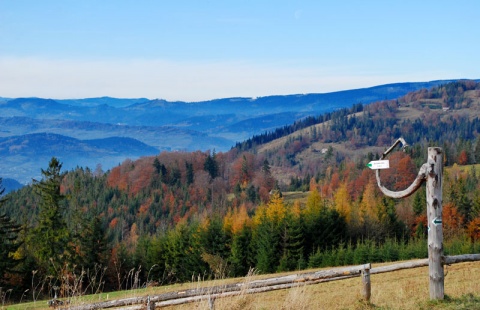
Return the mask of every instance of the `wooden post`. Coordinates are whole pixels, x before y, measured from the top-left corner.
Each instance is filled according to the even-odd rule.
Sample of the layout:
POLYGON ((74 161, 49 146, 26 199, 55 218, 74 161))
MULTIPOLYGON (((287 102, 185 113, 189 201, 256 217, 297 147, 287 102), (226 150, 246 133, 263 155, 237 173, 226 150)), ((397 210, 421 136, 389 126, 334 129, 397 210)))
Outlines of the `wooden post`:
MULTIPOLYGON (((428 253, 430 285, 430 299, 444 299, 443 240, 442 215, 442 190, 443 168, 443 153, 441 148, 435 147, 429 147, 427 162, 421 168, 414 182, 405 190, 398 192, 391 191, 382 186, 378 169, 376 172, 377 183, 381 191, 386 195, 397 199, 407 197, 415 192, 425 180, 426 182, 427 217, 428 231, 428 253)), ((400 143, 406 145, 405 141, 400 137, 380 158, 383 159, 400 143)))
POLYGON ((366 302, 370 302, 371 292, 370 270, 370 268, 366 268, 364 267, 361 272, 362 284, 362 295, 363 297, 366 302))
POLYGON ((147 299, 147 305, 146 309, 149 310, 154 310, 155 308, 155 303, 153 300, 152 302, 150 296, 148 296, 147 299))
POLYGON ((444 282, 443 257, 443 239, 442 216, 442 186, 443 158, 442 149, 437 147, 429 147, 428 150, 426 190, 428 230, 428 248, 429 266, 430 288, 430 299, 435 300, 437 299, 444 300, 444 282))
POLYGON ((217 299, 213 296, 210 296, 209 294, 208 298, 209 310, 215 310, 215 299, 217 299))

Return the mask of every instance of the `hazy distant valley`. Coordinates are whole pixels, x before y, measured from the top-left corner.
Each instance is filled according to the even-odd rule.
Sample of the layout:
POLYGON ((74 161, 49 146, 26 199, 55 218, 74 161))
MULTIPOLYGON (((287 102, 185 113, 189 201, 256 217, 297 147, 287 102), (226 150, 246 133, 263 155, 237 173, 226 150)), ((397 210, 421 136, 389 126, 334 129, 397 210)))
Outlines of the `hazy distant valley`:
POLYGON ((432 81, 434 82, 388 84, 369 88, 321 94, 309 94, 252 98, 228 98, 199 102, 171 102, 159 99, 149 100, 144 98, 134 99, 123 99, 106 97, 98 98, 59 100, 36 98, 0 98, 0 154, 2 158, 0 165, 1 176, 5 179, 14 179, 24 184, 40 176, 40 169, 45 167, 52 156, 58 157, 66 170, 79 166, 95 169, 98 165, 105 171, 117 165, 127 158, 135 159, 142 156, 153 155, 165 150, 172 151, 214 150, 223 151, 230 149, 235 144, 251 137, 292 123, 308 116, 314 116, 358 103, 365 104, 380 100, 397 98, 409 92, 442 84, 449 81, 432 81))

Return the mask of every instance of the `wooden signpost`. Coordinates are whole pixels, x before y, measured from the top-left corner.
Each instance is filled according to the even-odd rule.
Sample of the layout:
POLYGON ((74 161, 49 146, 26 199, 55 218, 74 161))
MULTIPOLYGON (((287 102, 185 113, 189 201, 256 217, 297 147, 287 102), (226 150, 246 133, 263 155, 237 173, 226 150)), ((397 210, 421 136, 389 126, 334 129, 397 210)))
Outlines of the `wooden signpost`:
MULTIPOLYGON (((428 227, 428 254, 429 266, 430 288, 430 299, 434 300, 437 299, 444 300, 444 281, 443 258, 443 238, 442 215, 442 193, 443 153, 441 148, 435 147, 428 147, 428 154, 427 163, 423 164, 416 178, 408 188, 402 191, 392 191, 385 188, 381 183, 379 172, 380 167, 376 169, 376 175, 377 183, 381 191, 387 196, 394 198, 402 198, 410 196, 421 186, 423 182, 426 182, 427 217, 428 227)), ((380 161, 382 161, 398 144, 402 143, 403 150, 407 145, 403 138, 399 138, 388 150, 384 152, 380 161)))
POLYGON ((426 181, 427 211, 427 218, 429 227, 428 238, 429 276, 430 274, 430 299, 444 299, 444 280, 443 257, 443 238, 442 215, 442 178, 443 158, 442 149, 431 147, 428 150, 428 173, 426 181))
POLYGON ((369 168, 374 170, 379 169, 388 169, 389 167, 389 161, 387 160, 379 160, 375 161, 370 161, 367 165, 369 168))

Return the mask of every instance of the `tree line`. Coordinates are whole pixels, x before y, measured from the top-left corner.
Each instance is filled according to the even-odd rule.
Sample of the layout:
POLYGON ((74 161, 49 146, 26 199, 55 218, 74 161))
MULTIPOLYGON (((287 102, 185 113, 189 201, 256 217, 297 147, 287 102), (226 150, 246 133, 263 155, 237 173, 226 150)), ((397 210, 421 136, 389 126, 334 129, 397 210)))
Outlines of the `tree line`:
MULTIPOLYGON (((77 290, 89 293, 119 289, 127 289, 148 283, 161 284, 191 280, 192 276, 206 278, 245 275, 251 267, 263 273, 291 270, 350 262, 372 247, 379 253, 370 255, 382 260, 404 257, 400 253, 419 253, 409 249, 426 238, 425 194, 424 189, 408 199, 398 201, 384 197, 378 191, 373 172, 364 165, 379 155, 370 153, 350 159, 330 148, 309 171, 295 156, 313 140, 350 141, 350 148, 358 148, 364 145, 389 145, 393 137, 410 134, 415 144, 404 153, 398 152, 390 155, 391 169, 381 174, 385 184, 394 190, 406 187, 416 175, 417 167, 423 163, 427 147, 432 144, 444 147, 446 164, 450 168, 444 175, 444 226, 446 242, 461 242, 466 252, 475 251, 480 234, 480 194, 476 167, 464 169, 465 165, 478 163, 480 152, 477 119, 445 114, 432 123, 427 119, 439 116, 420 104, 422 122, 397 120, 403 98, 398 101, 385 101, 355 109, 359 114, 349 114, 342 110, 329 116, 328 123, 308 136, 287 139, 283 151, 261 153, 243 151, 237 147, 225 153, 208 152, 163 152, 157 156, 128 160, 107 172, 81 167, 65 172, 60 161, 54 156, 42 174, 42 179, 2 197, 0 211, 0 234, 5 237, 0 245, 2 287, 10 287, 17 296, 31 299, 52 295, 54 291, 67 296, 77 290), (308 191, 304 199, 291 200, 284 194, 287 189, 308 191), (287 171, 296 175, 287 182, 277 178, 287 171), (390 254, 382 254, 386 244, 397 248, 390 254), (427 140, 416 130, 432 134, 432 140, 427 140), (437 129, 439 120, 444 133, 437 129), (22 296, 27 289, 29 296, 22 296)), ((418 93, 415 103, 428 95, 418 93)))

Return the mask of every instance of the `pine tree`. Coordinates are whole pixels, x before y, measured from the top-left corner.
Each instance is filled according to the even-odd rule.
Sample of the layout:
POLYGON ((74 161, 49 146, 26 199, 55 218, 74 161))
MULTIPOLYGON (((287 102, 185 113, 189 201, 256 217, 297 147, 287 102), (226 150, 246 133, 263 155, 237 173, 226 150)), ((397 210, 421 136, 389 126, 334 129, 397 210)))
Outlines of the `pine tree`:
POLYGON ((194 180, 194 173, 193 164, 191 163, 185 162, 186 168, 186 179, 187 185, 189 185, 193 184, 194 180))
POLYGON ((44 178, 40 181, 34 180, 34 188, 41 199, 38 220, 38 225, 32 231, 32 239, 35 249, 34 254, 42 267, 50 274, 56 274, 56 270, 62 267, 68 259, 67 243, 69 239, 69 233, 64 216, 64 209, 61 203, 64 198, 60 191, 60 185, 63 176, 61 172, 62 165, 57 158, 53 157, 50 162, 47 170, 40 170, 44 178))
POLYGON ((214 255, 217 255, 225 259, 228 255, 228 250, 229 238, 223 228, 223 224, 221 218, 217 216, 210 220, 209 225, 203 233, 201 237, 201 243, 204 252, 214 255))
POLYGON ((290 209, 285 217, 280 238, 281 252, 282 254, 277 271, 286 271, 302 269, 305 267, 306 263, 304 259, 304 238, 301 218, 294 215, 290 209))
POLYGON ((479 164, 480 162, 480 136, 476 138, 478 139, 476 140, 474 153, 475 163, 479 164))
MULTIPOLYGON (((21 229, 20 225, 17 225, 10 217, 3 213, 0 213, 0 285, 5 285, 6 277, 5 278, 6 273, 11 272, 14 268, 19 262, 19 260, 11 255, 16 252, 21 245, 21 242, 18 241, 18 234, 21 229)), ((6 201, 6 199, 2 196, 5 190, 2 186, 2 178, 0 178, 0 211, 6 201)))
POLYGON ((88 225, 85 230, 81 241, 84 255, 85 255, 83 262, 85 268, 91 270, 98 266, 103 266, 105 267, 108 261, 108 247, 107 242, 105 238, 105 230, 99 217, 95 216, 89 221, 88 225))
POLYGON ((270 221, 264 213, 260 218, 261 220, 260 224, 257 226, 255 235, 256 253, 256 268, 262 273, 273 273, 278 265, 279 261, 278 253, 279 241, 279 233, 275 226, 275 224, 271 219, 270 221))
POLYGON ((244 225, 233 237, 231 248, 231 254, 229 260, 232 266, 233 270, 234 276, 246 276, 250 269, 250 268, 254 266, 254 261, 252 245, 252 230, 250 225, 244 225))
POLYGON ((424 186, 415 192, 413 200, 413 205, 412 207, 415 215, 418 216, 426 213, 426 197, 425 188, 424 186))
POLYGON ((194 276, 202 273, 205 269, 206 265, 202 261, 200 243, 196 234, 198 227, 194 223, 189 226, 185 224, 179 224, 175 229, 168 232, 166 238, 164 245, 164 252, 162 255, 165 263, 166 273, 169 274, 172 279, 178 281, 184 281, 191 280, 194 276))
POLYGON ((209 153, 206 158, 204 164, 204 170, 208 172, 212 180, 218 176, 219 170, 218 164, 216 160, 216 154, 214 150, 212 155, 209 153))

